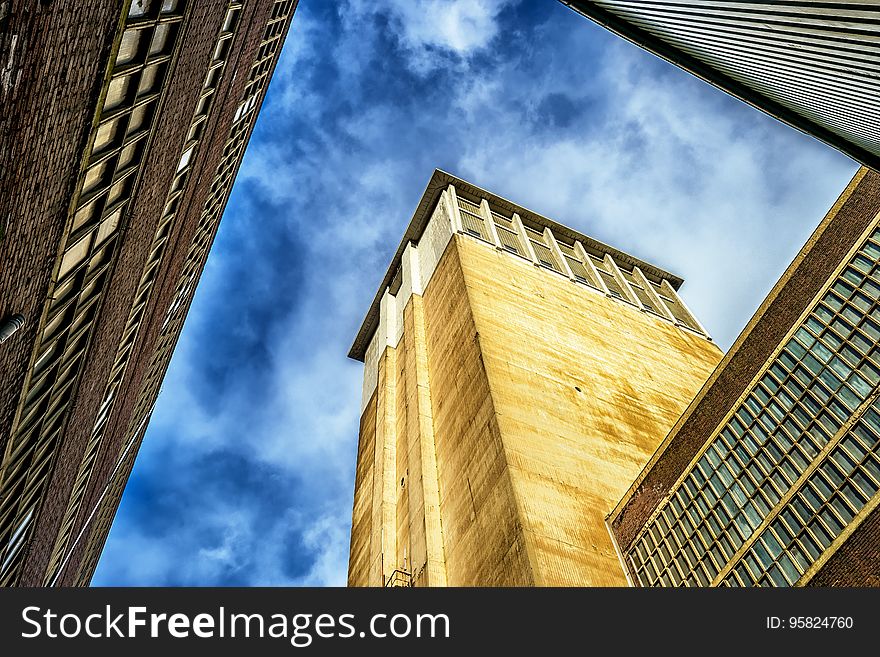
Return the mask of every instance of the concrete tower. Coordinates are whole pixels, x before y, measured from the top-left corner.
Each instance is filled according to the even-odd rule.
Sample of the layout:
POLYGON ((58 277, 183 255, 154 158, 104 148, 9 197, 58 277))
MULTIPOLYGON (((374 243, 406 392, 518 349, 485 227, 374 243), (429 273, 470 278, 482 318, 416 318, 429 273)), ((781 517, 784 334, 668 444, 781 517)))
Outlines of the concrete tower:
POLYGON ((387 272, 349 355, 365 364, 348 584, 359 586, 404 585, 625 585, 627 581, 604 521, 723 356, 676 294, 682 279, 438 170, 433 176, 387 272))

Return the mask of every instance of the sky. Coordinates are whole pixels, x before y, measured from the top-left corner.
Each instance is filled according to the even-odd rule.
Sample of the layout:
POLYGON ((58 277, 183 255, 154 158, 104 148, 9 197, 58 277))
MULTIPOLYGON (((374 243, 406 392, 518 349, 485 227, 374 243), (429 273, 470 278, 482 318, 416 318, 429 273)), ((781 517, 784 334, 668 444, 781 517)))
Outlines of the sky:
POLYGON ((722 348, 727 349, 857 169, 851 160, 610 34, 554 0, 301 0, 151 421, 93 581, 94 585, 332 586, 345 585, 363 366, 345 356, 433 169, 438 167, 683 277, 681 295, 722 348))

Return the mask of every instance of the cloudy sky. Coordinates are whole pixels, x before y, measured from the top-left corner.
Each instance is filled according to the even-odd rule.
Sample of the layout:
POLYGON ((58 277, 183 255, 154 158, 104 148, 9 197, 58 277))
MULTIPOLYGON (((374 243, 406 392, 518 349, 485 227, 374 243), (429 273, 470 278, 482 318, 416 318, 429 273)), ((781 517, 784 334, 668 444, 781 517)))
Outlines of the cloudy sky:
POLYGON ((345 583, 362 367, 345 356, 406 224, 434 168, 441 168, 685 277, 682 295, 723 348, 729 345, 858 167, 844 156, 768 118, 611 35, 554 0, 301 0, 221 227, 93 583, 97 585, 340 585, 345 583))

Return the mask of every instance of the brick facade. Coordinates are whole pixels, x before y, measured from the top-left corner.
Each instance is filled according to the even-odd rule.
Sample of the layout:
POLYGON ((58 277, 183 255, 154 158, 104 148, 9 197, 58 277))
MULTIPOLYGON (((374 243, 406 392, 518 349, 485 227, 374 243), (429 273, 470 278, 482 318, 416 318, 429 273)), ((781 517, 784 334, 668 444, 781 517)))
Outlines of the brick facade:
POLYGON ((865 169, 858 183, 840 205, 835 207, 774 288, 691 406, 675 426, 657 454, 612 516, 611 527, 620 548, 625 551, 660 502, 758 371, 855 243, 880 209, 880 174, 865 169))
POLYGON ((880 513, 880 509, 875 509, 855 530, 819 570, 806 585, 812 587, 880 587, 880 513))
POLYGON ((96 98, 117 27, 122 2, 87 0, 77 3, 77 12, 66 12, 39 0, 0 0, 0 163, 0 286, 0 319, 19 312, 26 317, 26 325, 0 347, 0 369, 4 374, 4 383, 0 389, 0 453, 5 450, 38 328, 37 324, 49 284, 95 110, 96 98))
MULTIPOLYGON (((30 322, 0 349, 0 369, 15 374, 0 393, 0 449, 8 437, 32 351, 40 315, 98 99, 97 95, 124 3, 89 2, 75 18, 90 29, 84 30, 59 8, 32 1, 37 21, 28 20, 26 9, 16 7, 2 25, 26 30, 25 40, 42 47, 21 55, 24 74, 13 91, 12 112, 3 111, 0 150, 3 161, 18 164, 0 172, 0 217, 12 217, 0 246, 0 315, 22 312, 30 322), (39 231, 34 229, 34 216, 46 216, 39 231), (36 121, 32 117, 58 116, 63 112, 64 119, 36 121), (26 71, 47 71, 31 81, 26 71), (75 52, 74 56, 58 57, 61 48, 75 52), (65 30, 76 33, 68 43, 65 30), (18 134, 35 135, 22 141, 18 134)), ((143 166, 128 210, 117 261, 105 294, 62 439, 56 450, 50 481, 21 571, 19 585, 42 585, 77 472, 92 431, 114 360, 181 154, 229 2, 225 0, 187 2, 177 50, 143 166)), ((245 0, 240 10, 238 25, 188 179, 123 381, 119 388, 71 535, 89 535, 93 511, 100 500, 125 442, 165 313, 170 306, 225 143, 275 0, 245 0)), ((75 543, 59 584, 71 585, 79 580, 86 540, 75 543)), ((292 8, 283 27, 286 32, 293 14, 292 8)), ((6 59, 7 39, 4 34, 2 57, 6 59)), ((89 578, 95 563, 85 564, 89 578)), ((251 131, 257 112, 248 117, 251 131)), ((112 500, 114 512, 119 499, 112 500)))

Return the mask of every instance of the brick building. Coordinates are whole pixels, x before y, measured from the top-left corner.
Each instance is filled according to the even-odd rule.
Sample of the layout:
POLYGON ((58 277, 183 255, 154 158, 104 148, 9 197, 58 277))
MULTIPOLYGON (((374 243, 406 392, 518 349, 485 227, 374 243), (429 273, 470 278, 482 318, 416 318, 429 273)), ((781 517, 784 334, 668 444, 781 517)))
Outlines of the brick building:
POLYGON ((29 0, 0 0, 0 255, 0 324, 6 326, 0 355, 0 585, 84 585, 90 582, 245 148, 295 10, 297 0, 86 0, 72 5, 29 0))
POLYGON ((632 585, 809 586, 880 586, 880 321, 880 174, 863 167, 839 198, 644 469, 607 519, 632 585))

